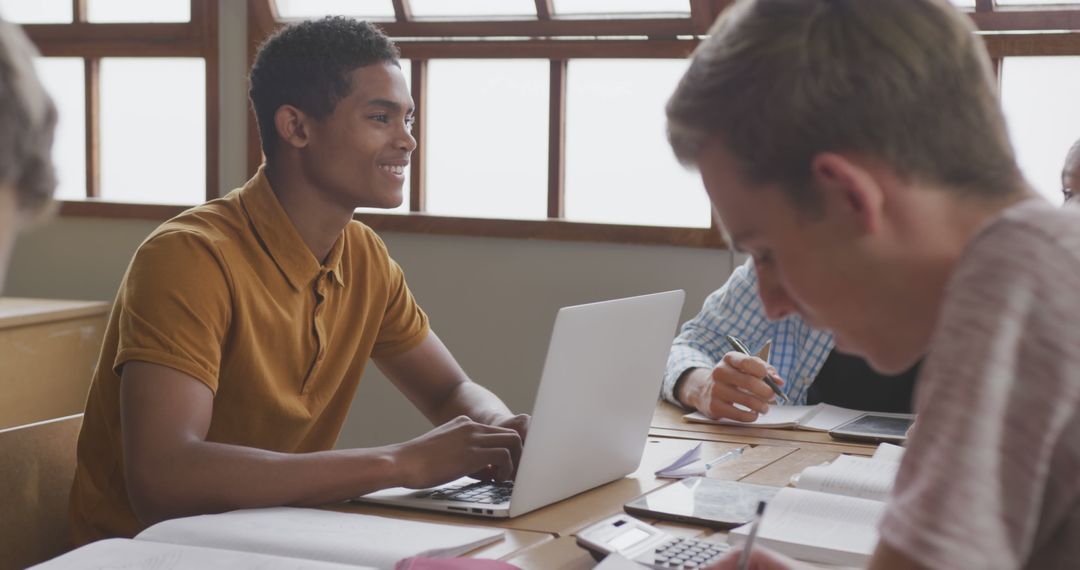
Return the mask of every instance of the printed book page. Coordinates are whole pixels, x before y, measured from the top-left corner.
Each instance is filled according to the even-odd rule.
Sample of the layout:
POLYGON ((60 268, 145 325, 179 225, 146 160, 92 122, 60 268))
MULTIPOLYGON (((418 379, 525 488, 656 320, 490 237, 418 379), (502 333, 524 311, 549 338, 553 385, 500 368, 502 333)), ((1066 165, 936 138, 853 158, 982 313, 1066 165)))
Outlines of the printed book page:
POLYGON ((841 455, 830 463, 806 468, 799 475, 797 486, 803 489, 875 500, 884 501, 890 493, 896 477, 899 462, 847 455, 841 455))
POLYGON ((92 543, 32 568, 32 570, 84 570, 90 568, 114 570, 340 570, 363 568, 355 566, 253 553, 126 539, 109 539, 92 543))
MULTIPOLYGON (((756 544, 773 548, 792 557, 818 563, 864 567, 876 547, 879 538, 877 527, 884 513, 885 503, 877 501, 784 487, 769 503, 759 527, 756 544)), ((735 545, 744 543, 750 527, 748 523, 729 532, 729 542, 735 545)))
POLYGON ((392 568, 399 559, 416 556, 455 556, 501 539, 504 534, 504 530, 470 526, 438 524, 312 509, 281 507, 277 508, 241 510, 219 514, 190 517, 158 523, 139 534, 135 540, 142 540, 263 553, 311 560, 372 566, 378 568, 392 568))

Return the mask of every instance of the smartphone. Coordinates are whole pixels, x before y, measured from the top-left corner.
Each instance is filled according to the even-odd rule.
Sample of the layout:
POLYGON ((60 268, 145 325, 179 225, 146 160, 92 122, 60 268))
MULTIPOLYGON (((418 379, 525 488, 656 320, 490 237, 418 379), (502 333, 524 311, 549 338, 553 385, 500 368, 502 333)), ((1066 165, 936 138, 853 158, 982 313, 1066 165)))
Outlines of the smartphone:
POLYGON ((717 529, 728 529, 745 524, 753 519, 759 501, 768 501, 778 492, 779 488, 701 477, 690 477, 668 485, 625 504, 623 509, 628 513, 646 518, 657 518, 695 524, 717 529))
POLYGON ((912 414, 865 413, 846 423, 828 432, 830 436, 836 439, 878 443, 885 442, 900 444, 906 440, 907 432, 915 420, 912 414))
POLYGON ((727 544, 713 541, 675 537, 659 529, 625 514, 618 514, 594 524, 578 532, 576 538, 577 544, 590 552, 599 561, 614 551, 635 562, 656 570, 681 569, 688 570, 713 563, 731 548, 727 544))

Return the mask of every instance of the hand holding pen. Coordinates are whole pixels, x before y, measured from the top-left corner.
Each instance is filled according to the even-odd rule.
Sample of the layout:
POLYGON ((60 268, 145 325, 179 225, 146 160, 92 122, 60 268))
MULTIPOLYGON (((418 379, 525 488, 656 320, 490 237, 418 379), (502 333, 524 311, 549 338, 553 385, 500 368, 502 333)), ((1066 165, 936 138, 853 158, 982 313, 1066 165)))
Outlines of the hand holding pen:
MULTIPOLYGON (((778 380, 771 375, 767 370, 763 378, 762 376, 762 381, 766 384, 779 399, 783 403, 788 403, 790 399, 780 390, 778 380)), ((739 339, 731 335, 725 335, 725 337, 733 349, 740 353, 749 356, 753 356, 747 348, 739 339)))

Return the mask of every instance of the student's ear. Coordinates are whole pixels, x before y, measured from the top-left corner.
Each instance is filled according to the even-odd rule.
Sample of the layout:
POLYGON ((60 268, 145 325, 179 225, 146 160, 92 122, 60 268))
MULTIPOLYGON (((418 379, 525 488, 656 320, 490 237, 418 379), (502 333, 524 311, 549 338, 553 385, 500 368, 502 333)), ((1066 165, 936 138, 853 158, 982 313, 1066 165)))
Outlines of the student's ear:
POLYGON ((281 105, 274 114, 274 121, 278 136, 284 143, 294 148, 304 148, 309 142, 309 117, 301 110, 291 105, 281 105))
POLYGON ((814 184, 825 203, 825 208, 834 210, 845 219, 850 220, 861 232, 873 232, 879 227, 884 201, 884 192, 879 180, 871 166, 866 162, 837 153, 821 153, 814 157, 811 163, 811 173, 814 184))

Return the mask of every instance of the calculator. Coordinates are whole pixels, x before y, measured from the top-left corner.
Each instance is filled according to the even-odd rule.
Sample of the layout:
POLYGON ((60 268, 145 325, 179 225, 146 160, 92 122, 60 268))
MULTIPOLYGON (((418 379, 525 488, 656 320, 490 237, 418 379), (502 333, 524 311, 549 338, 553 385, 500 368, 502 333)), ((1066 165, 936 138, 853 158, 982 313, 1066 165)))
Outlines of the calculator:
POLYGON ((577 544, 590 551, 598 560, 611 553, 616 552, 638 563, 657 570, 666 569, 693 569, 710 565, 717 560, 731 548, 727 544, 708 540, 676 537, 625 514, 619 514, 596 523, 577 533, 577 544))

